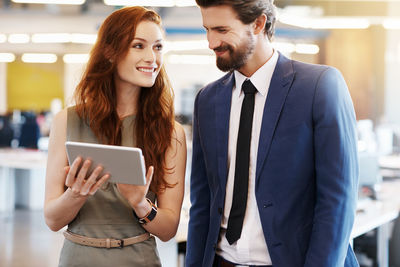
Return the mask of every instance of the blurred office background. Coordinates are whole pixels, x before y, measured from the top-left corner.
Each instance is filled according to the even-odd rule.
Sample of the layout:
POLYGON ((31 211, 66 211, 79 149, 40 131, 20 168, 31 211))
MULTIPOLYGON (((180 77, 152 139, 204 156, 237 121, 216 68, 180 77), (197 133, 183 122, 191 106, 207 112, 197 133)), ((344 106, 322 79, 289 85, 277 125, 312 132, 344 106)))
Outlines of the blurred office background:
MULTIPOLYGON (((95 43, 97 29, 108 14, 124 5, 139 5, 151 7, 161 15, 166 34, 165 64, 174 89, 177 118, 186 128, 189 148, 188 175, 190 171, 191 123, 194 96, 201 87, 223 75, 216 67, 214 54, 209 50, 199 11, 193 0, 72 0, 68 1, 56 0, 0 0, 0 266, 56 266, 63 239, 62 232, 53 233, 44 225, 43 214, 44 180, 49 130, 54 114, 66 106, 73 105, 72 94, 85 66, 91 46, 95 43)), ((278 10, 278 20, 273 44, 275 48, 290 58, 312 63, 331 65, 339 69, 345 77, 355 106, 359 132, 360 182, 359 204, 352 238, 355 251, 362 266, 400 267, 400 226, 398 216, 400 206, 400 0, 274 0, 278 10)), ((167 243, 160 242, 160 253, 165 267, 183 266, 190 192, 187 185, 181 224, 176 238, 167 243)), ((189 185, 189 174, 186 180, 189 185)))

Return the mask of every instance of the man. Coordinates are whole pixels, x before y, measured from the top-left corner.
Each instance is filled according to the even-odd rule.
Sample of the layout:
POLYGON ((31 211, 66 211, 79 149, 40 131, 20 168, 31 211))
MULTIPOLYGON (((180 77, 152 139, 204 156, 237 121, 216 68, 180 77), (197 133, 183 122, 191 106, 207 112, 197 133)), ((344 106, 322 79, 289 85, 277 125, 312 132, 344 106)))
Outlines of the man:
POLYGON ((354 109, 347 87, 340 73, 332 67, 307 64, 290 60, 273 49, 270 42, 273 35, 275 19, 272 0, 196 0, 201 9, 203 24, 207 32, 209 46, 216 54, 218 68, 229 73, 202 89, 196 96, 193 126, 193 151, 191 185, 191 206, 187 247, 186 266, 259 266, 292 267, 306 266, 319 267, 359 266, 349 243, 354 218, 357 194, 358 170, 354 109))

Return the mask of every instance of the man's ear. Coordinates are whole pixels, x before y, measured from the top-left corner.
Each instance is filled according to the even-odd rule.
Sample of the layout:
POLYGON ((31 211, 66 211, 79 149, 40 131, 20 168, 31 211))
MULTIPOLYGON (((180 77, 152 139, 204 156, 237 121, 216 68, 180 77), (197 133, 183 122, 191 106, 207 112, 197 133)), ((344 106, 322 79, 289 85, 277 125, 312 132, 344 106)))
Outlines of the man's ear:
POLYGON ((253 25, 254 29, 254 34, 258 34, 263 31, 264 31, 267 20, 267 16, 264 14, 262 14, 255 20, 253 25))

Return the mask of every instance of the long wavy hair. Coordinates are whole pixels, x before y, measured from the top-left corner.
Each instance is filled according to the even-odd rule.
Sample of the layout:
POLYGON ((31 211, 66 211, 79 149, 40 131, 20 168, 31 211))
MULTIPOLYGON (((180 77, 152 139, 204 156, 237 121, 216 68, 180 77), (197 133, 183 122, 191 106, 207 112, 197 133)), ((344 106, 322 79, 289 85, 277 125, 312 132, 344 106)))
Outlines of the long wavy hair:
MULTIPOLYGON (((139 23, 143 21, 152 21, 161 27, 161 17, 153 11, 142 7, 125 7, 114 12, 106 18, 99 30, 97 40, 91 51, 87 66, 82 78, 75 91, 76 110, 79 117, 87 123, 101 143, 115 145, 121 145, 121 130, 122 122, 117 113, 117 103, 116 90, 114 82, 114 74, 117 70, 117 65, 127 54, 139 23)), ((145 157, 146 167, 154 166, 154 173, 150 190, 157 193, 174 186, 166 182, 164 175, 170 170, 166 165, 165 158, 167 149, 170 147, 174 125, 173 92, 170 83, 163 66, 162 66, 153 86, 146 88, 141 88, 137 109, 135 129, 136 141, 137 146, 141 148, 145 157)))

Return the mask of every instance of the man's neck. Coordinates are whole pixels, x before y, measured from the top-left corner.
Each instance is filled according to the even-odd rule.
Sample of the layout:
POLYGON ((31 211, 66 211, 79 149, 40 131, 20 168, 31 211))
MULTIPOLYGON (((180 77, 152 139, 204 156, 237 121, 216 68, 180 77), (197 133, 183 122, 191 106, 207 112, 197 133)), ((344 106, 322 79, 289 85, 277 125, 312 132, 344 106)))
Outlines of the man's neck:
POLYGON ((272 46, 270 42, 267 40, 263 40, 261 41, 259 40, 256 45, 253 53, 248 60, 245 65, 241 67, 238 71, 247 77, 250 77, 262 66, 272 57, 274 51, 272 46))

